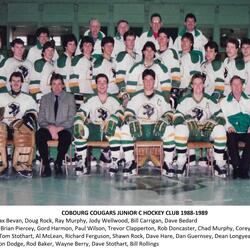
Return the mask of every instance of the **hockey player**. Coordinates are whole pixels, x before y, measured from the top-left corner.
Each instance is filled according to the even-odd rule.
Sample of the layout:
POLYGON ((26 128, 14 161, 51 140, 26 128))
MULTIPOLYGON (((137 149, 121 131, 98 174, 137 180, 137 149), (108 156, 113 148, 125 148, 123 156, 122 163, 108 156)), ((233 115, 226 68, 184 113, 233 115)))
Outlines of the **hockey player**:
POLYGON ((156 58, 158 58, 161 62, 163 64, 167 67, 170 73, 171 84, 172 86, 171 92, 173 93, 173 98, 175 98, 175 89, 178 89, 180 86, 180 66, 178 54, 174 49, 170 48, 169 47, 169 38, 168 34, 167 29, 163 28, 160 28, 158 34, 158 39, 159 49, 156 54, 156 58))
POLYGON ((55 67, 55 72, 62 75, 63 76, 67 92, 68 90, 69 92, 69 84, 70 76, 72 73, 72 71, 71 62, 76 50, 77 42, 75 35, 71 34, 69 34, 65 36, 63 41, 64 53, 61 55, 59 57, 56 62, 55 67))
MULTIPOLYGON (((149 41, 154 43, 155 46, 158 51, 159 47, 157 40, 159 34, 158 33, 159 30, 163 25, 162 19, 160 14, 159 13, 155 13, 151 15, 151 17, 150 30, 143 33, 142 34, 140 37, 140 51, 143 48, 145 43, 149 41)), ((173 41, 171 37, 169 37, 169 47, 172 48, 173 46, 173 41)))
POLYGON ((136 53, 134 49, 135 47, 135 42, 136 36, 134 32, 132 31, 129 31, 125 32, 124 37, 125 50, 119 53, 116 58, 116 83, 118 84, 119 90, 123 92, 125 88, 126 81, 127 81, 126 77, 130 69, 133 65, 141 60, 141 56, 137 53, 136 53))
POLYGON ((53 63, 52 59, 54 54, 54 44, 49 41, 44 44, 42 51, 43 56, 44 57, 40 59, 36 61, 35 61, 31 74, 31 79, 29 87, 29 91, 30 93, 35 99, 38 103, 40 100, 42 95, 49 93, 51 90, 50 80, 51 76, 55 69, 53 63))
POLYGON ((243 57, 244 63, 245 61, 246 73, 246 78, 245 93, 248 95, 250 95, 250 39, 248 38, 243 38, 241 42, 241 50, 243 57))
POLYGON ((144 46, 142 51, 143 53, 143 57, 142 61, 139 62, 134 65, 130 70, 127 77, 127 83, 126 88, 127 94, 128 92, 131 97, 133 95, 140 90, 143 89, 143 81, 142 74, 145 69, 151 69, 155 72, 156 76, 155 82, 154 86, 156 90, 160 91, 164 97, 168 100, 170 91, 171 91, 171 80, 170 80, 168 68, 162 64, 159 60, 155 59, 154 59, 156 51, 156 49, 153 43, 154 42, 146 42, 144 46))
MULTIPOLYGON (((35 63, 35 61, 42 58, 42 50, 45 43, 49 41, 49 32, 48 28, 44 27, 41 27, 37 29, 36 34, 37 41, 36 45, 30 48, 28 53, 27 58, 30 62, 35 63)), ((55 62, 58 58, 58 54, 56 50, 55 51, 52 60, 55 62)))
POLYGON ((204 77, 200 74, 194 74, 191 80, 192 93, 184 97, 179 103, 174 117, 175 133, 175 141, 177 157, 177 165, 178 167, 177 174, 181 175, 185 172, 187 156, 186 154, 188 141, 208 141, 213 140, 214 146, 214 155, 215 165, 214 163, 215 174, 220 177, 226 177, 225 160, 224 162, 223 156, 225 151, 226 141, 225 120, 218 104, 217 104, 206 94, 204 94, 204 77))
MULTIPOLYGON (((94 49, 92 55, 94 59, 98 58, 98 56, 102 54, 101 43, 102 39, 106 36, 105 35, 101 30, 101 24, 99 20, 95 18, 91 18, 89 22, 89 28, 84 34, 84 36, 89 36, 93 39, 94 43, 94 49)), ((81 53, 81 51, 79 47, 81 42, 81 40, 80 40, 76 51, 76 55, 82 54, 81 53)))
POLYGON ((218 58, 218 47, 217 43, 213 41, 209 41, 205 46, 205 55, 206 61, 202 63, 201 68, 202 74, 204 75, 205 79, 205 92, 206 94, 213 96, 211 97, 218 101, 222 96, 224 91, 224 69, 222 63, 218 58))
POLYGON ((238 56, 239 42, 238 40, 234 38, 229 38, 226 44, 226 50, 227 58, 225 58, 223 66, 224 66, 225 87, 224 91, 224 95, 226 96, 231 92, 230 83, 231 78, 235 75, 237 75, 243 79, 244 85, 246 80, 247 76, 245 64, 243 59, 239 57, 238 56))
POLYGON ((80 109, 75 118, 74 127, 74 138, 75 148, 78 160, 78 166, 76 169, 76 175, 84 174, 88 174, 90 170, 85 166, 85 163, 87 151, 87 140, 96 141, 100 141, 107 140, 109 143, 111 153, 111 157, 112 161, 109 170, 110 174, 113 175, 118 171, 118 167, 117 162, 120 157, 120 134, 119 125, 121 124, 123 112, 121 107, 118 101, 113 97, 108 95, 108 77, 104 74, 99 74, 95 77, 97 89, 97 95, 92 97, 85 103, 81 105, 80 109))
POLYGON ((233 76, 230 81, 231 87, 231 93, 227 96, 221 100, 220 105, 225 118, 226 118, 226 123, 225 127, 227 131, 227 145, 231 161, 233 168, 233 177, 234 179, 238 177, 245 179, 249 178, 248 174, 250 162, 250 100, 248 96, 243 92, 243 83, 242 79, 238 76, 233 76), (245 142, 245 147, 244 147, 242 156, 240 156, 239 151, 238 145, 239 141, 245 142))
POLYGON ((84 36, 81 41, 80 45, 81 51, 82 53, 76 56, 72 59, 72 66, 71 64, 72 70, 69 85, 69 91, 73 93, 74 93, 77 106, 78 109, 84 100, 85 99, 84 95, 94 94, 94 91, 91 84, 92 82, 92 57, 91 55, 93 51, 94 43, 91 37, 87 36, 84 36))
POLYGON ((196 28, 196 18, 194 14, 190 13, 188 13, 185 18, 184 24, 184 28, 180 30, 179 34, 174 43, 174 48, 178 51, 182 50, 181 49, 181 44, 182 36, 187 32, 192 34, 194 38, 193 49, 200 52, 204 57, 205 52, 204 50, 204 46, 208 41, 207 39, 200 30, 196 28))
POLYGON ((151 69, 145 69, 142 74, 144 90, 137 93, 128 103, 127 109, 125 111, 125 125, 121 127, 122 135, 121 142, 125 156, 126 164, 123 171, 125 176, 135 173, 136 167, 133 150, 135 141, 138 140, 162 140, 164 149, 164 158, 163 173, 171 177, 174 172, 170 173, 169 169, 172 165, 174 149, 174 129, 171 124, 172 120, 172 113, 170 105, 165 101, 164 97, 155 90, 156 73, 151 69))
POLYGON ((28 90, 28 86, 30 81, 31 71, 33 66, 31 62, 30 61, 26 59, 26 60, 23 59, 24 51, 25 51, 24 42, 19 38, 15 38, 11 43, 11 50, 13 54, 13 57, 7 58, 0 63, 0 92, 3 92, 10 91, 10 85, 8 81, 10 79, 10 75, 14 72, 19 71, 22 73, 24 81, 22 85, 22 91, 26 92, 27 94, 28 90))
POLYGON ((112 57, 111 55, 112 55, 114 45, 114 41, 113 37, 108 36, 103 38, 101 43, 102 51, 102 55, 98 57, 99 58, 95 60, 93 64, 93 70, 92 87, 95 91, 96 89, 96 83, 95 79, 97 75, 101 73, 105 74, 108 78, 109 79, 108 88, 108 93, 113 94, 118 94, 119 90, 119 89, 116 83, 116 76, 115 61, 112 57))
POLYGON ((14 144, 13 163, 14 168, 18 174, 24 177, 31 178, 32 176, 32 161, 34 152, 35 144, 34 133, 36 129, 37 111, 37 105, 33 98, 29 95, 25 93, 21 92, 21 89, 23 81, 23 75, 19 72, 13 72, 10 77, 10 91, 6 93, 0 93, 0 107, 2 110, 2 116, 0 119, 0 156, 1 160, 0 169, 0 175, 4 173, 8 166, 7 163, 6 149, 7 145, 7 139, 13 139, 14 144))

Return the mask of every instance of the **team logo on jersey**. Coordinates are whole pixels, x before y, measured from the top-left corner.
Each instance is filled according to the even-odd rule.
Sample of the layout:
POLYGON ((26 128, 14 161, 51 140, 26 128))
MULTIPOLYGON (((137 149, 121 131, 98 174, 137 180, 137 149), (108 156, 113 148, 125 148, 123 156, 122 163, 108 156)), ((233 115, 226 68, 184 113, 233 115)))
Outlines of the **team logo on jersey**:
POLYGON ((98 111, 98 118, 102 119, 102 121, 105 121, 107 119, 108 115, 108 114, 107 110, 106 110, 102 108, 98 108, 97 113, 98 111))
POLYGON ((9 112, 10 115, 16 116, 20 111, 20 105, 17 103, 13 102, 13 103, 8 104, 9 112))
POLYGON ((197 119, 199 122, 203 116, 203 110, 201 108, 197 107, 196 106, 193 110, 192 108, 192 115, 193 113, 192 117, 197 119))
POLYGON ((28 76, 29 72, 28 68, 22 65, 20 66, 18 66, 17 71, 21 73, 22 74, 24 79, 28 76))
POLYGON ((144 108, 143 115, 146 115, 148 119, 155 113, 154 108, 151 104, 146 104, 144 105, 143 106, 143 110, 144 108))

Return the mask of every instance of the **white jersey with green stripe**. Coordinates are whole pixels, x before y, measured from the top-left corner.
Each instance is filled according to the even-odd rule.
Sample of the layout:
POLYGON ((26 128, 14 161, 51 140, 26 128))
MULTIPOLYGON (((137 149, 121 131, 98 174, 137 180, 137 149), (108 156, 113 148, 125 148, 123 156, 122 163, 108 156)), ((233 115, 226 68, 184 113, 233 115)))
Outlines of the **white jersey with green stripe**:
POLYGON ((224 74, 224 69, 221 61, 217 60, 213 60, 212 62, 206 61, 202 63, 201 67, 201 71, 205 76, 205 81, 204 85, 205 89, 205 93, 211 95, 216 91, 223 93, 224 91, 224 81, 225 83, 224 74))
POLYGON ((92 97, 85 103, 81 104, 80 109, 78 113, 81 114, 88 119, 89 122, 99 125, 104 125, 104 124, 111 115, 114 114, 121 113, 119 112, 123 109, 122 108, 120 104, 114 97, 110 96, 109 95, 104 103, 103 103, 97 95, 92 97))
POLYGON ((2 62, 0 68, 0 86, 6 86, 8 91, 10 91, 10 87, 9 80, 10 76, 12 73, 17 71, 22 73, 24 79, 24 83, 22 85, 22 91, 27 92, 28 92, 28 86, 30 81, 31 73, 33 65, 29 60, 19 60, 14 57, 11 57, 2 62))
POLYGON ((125 111, 125 117, 128 116, 134 116, 140 123, 145 125, 148 124, 155 124, 160 117, 166 112, 171 110, 171 108, 169 104, 165 101, 164 97, 157 93, 154 93, 154 95, 149 97, 146 96, 142 90, 141 92, 137 93, 128 103, 127 107, 125 111))
POLYGON ((8 93, 1 93, 0 96, 0 107, 4 107, 4 114, 2 122, 6 123, 8 125, 13 121, 17 119, 21 119, 25 113, 32 112, 37 113, 38 111, 37 103, 35 101, 29 94, 21 92, 16 96, 12 96, 11 92, 6 92, 8 93))

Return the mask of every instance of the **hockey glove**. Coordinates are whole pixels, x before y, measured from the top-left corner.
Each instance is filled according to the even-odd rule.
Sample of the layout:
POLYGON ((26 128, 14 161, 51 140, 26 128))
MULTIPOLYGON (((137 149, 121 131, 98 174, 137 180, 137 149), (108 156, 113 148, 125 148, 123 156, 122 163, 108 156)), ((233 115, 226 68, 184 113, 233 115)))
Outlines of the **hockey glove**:
POLYGON ((135 119, 137 118, 130 116, 126 118, 126 121, 129 126, 130 130, 130 132, 132 136, 133 137, 137 138, 142 136, 142 130, 141 125, 138 120, 135 119))
POLYGON ((85 133, 84 130, 84 126, 82 122, 76 122, 74 125, 74 137, 77 139, 81 139, 82 137, 82 135, 83 137, 85 133))
POLYGON ((37 129, 37 119, 35 114, 33 113, 26 113, 22 118, 24 124, 32 131, 36 131, 37 129))
POLYGON ((219 124, 215 121, 211 119, 210 119, 206 121, 204 125, 202 130, 204 135, 206 136, 210 136, 211 133, 216 125, 217 125, 219 124))
POLYGON ((106 124, 104 128, 104 131, 107 136, 114 136, 115 132, 118 122, 118 118, 113 114, 114 115, 111 115, 106 124))
POLYGON ((189 119, 188 120, 187 118, 186 123, 189 129, 189 131, 194 131, 194 132, 198 131, 198 125, 196 120, 192 118, 189 119))

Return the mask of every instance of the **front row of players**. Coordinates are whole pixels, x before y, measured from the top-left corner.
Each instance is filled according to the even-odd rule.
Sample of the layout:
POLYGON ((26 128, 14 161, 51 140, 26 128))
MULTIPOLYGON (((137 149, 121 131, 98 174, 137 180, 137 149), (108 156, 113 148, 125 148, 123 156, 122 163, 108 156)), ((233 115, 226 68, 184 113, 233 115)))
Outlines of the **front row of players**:
POLYGON ((101 160, 109 164, 109 171, 112 176, 118 171, 118 163, 121 158, 125 158, 125 164, 123 170, 124 175, 130 175, 135 173, 136 165, 134 157, 134 144, 136 140, 163 140, 164 157, 163 174, 171 177, 175 174, 184 175, 187 159, 187 141, 213 141, 214 147, 214 159, 215 173, 221 177, 225 177, 226 173, 224 156, 227 140, 227 131, 229 153, 233 161, 234 177, 248 178, 250 138, 248 132, 250 125, 250 100, 243 92, 241 77, 233 77, 231 81, 232 93, 221 101, 221 105, 216 104, 204 91, 204 78, 199 74, 193 76, 191 82, 192 92, 181 99, 174 114, 170 106, 159 92, 155 90, 155 72, 149 68, 143 71, 143 89, 132 97, 124 111, 117 99, 107 93, 108 87, 108 79, 106 75, 100 74, 96 76, 97 94, 89 99, 86 103, 82 104, 76 115, 73 95, 65 92, 63 78, 58 73, 51 77, 52 92, 43 96, 41 101, 39 113, 36 102, 27 94, 21 92, 23 78, 20 73, 14 72, 10 78, 11 92, 0 94, 1 115, 0 132, 0 175, 7 170, 7 156, 6 149, 9 139, 13 139, 14 145, 13 166, 20 175, 27 177, 32 177, 32 162, 35 145, 35 133, 38 119, 40 128, 36 134, 36 142, 45 166, 42 175, 46 177, 51 175, 51 170, 49 165, 47 141, 51 139, 59 139, 58 152, 56 163, 56 174, 62 174, 61 164, 71 142, 72 132, 78 163, 76 169, 76 174, 88 174, 89 170, 86 165, 87 147, 87 141, 108 141, 110 147, 102 152, 101 160), (241 160, 234 141, 245 139, 246 145, 241 160))

